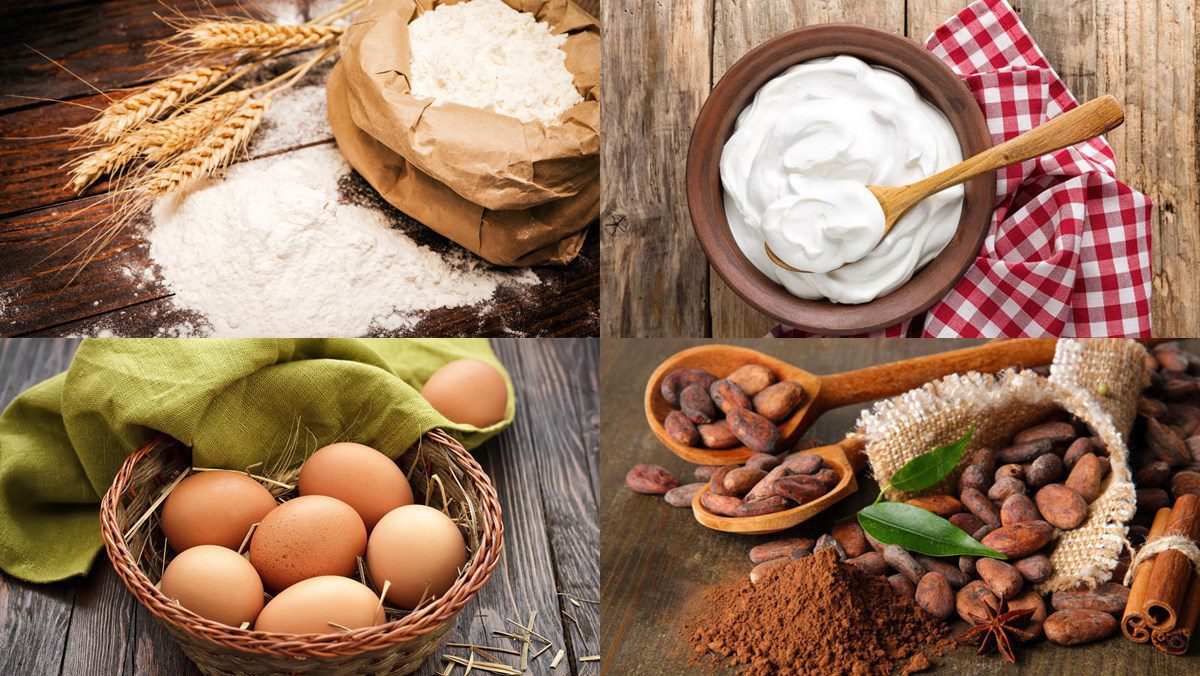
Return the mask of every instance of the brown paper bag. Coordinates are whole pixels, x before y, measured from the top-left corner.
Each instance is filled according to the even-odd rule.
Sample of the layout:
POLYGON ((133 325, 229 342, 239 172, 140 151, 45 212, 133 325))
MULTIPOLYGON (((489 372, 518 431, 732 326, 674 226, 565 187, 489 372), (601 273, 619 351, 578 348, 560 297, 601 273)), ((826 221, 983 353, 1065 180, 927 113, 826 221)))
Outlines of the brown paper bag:
POLYGON ((560 123, 550 127, 456 104, 433 105, 409 95, 408 72, 410 68, 407 25, 412 18, 445 2, 441 0, 373 0, 347 30, 341 42, 341 57, 327 84, 328 115, 339 147, 350 163, 388 202, 472 252, 500 265, 565 264, 579 252, 589 224, 599 215, 599 28, 596 20, 568 0, 504 0, 507 4, 549 23, 556 32, 568 32, 566 61, 585 100, 567 111, 560 123))

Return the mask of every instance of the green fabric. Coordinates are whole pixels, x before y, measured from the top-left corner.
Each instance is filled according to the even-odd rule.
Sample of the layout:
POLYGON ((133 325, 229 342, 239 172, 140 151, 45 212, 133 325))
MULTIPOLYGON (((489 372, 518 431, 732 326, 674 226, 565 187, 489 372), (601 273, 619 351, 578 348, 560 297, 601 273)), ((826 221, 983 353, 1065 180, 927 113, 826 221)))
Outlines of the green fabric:
POLYGON ((48 582, 86 573, 101 545, 97 504, 126 457, 159 430, 193 447, 195 466, 245 468, 284 448, 299 423, 310 451, 337 440, 359 441, 396 458, 428 430, 438 427, 454 433, 467 448, 474 448, 510 424, 515 410, 511 381, 485 340, 479 339, 94 339, 83 342, 67 372, 34 386, 16 398, 0 416, 0 569, 32 582, 48 582), (508 384, 509 402, 504 421, 485 429, 448 422, 419 396, 419 389, 440 366, 460 358, 482 359, 498 367, 508 384))

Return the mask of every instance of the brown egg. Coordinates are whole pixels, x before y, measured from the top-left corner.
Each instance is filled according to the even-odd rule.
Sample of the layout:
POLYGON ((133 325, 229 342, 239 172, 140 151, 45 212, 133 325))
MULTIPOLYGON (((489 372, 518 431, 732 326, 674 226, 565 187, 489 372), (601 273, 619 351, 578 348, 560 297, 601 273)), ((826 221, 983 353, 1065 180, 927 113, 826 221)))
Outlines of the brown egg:
POLYGON ((386 597, 389 602, 402 608, 413 608, 423 599, 439 597, 451 587, 467 560, 466 544, 461 533, 452 520, 441 511, 422 505, 409 505, 395 509, 379 521, 371 535, 367 550, 366 560, 372 584, 382 591, 386 580, 391 582, 386 597))
POLYGON ((453 422, 472 425, 478 428, 488 427, 504 419, 508 398, 505 382, 499 371, 492 365, 480 360, 464 359, 451 362, 443 366, 430 377, 421 390, 422 396, 439 412, 453 422))
POLYGON ((298 634, 342 632, 341 628, 354 629, 382 624, 386 621, 384 611, 377 595, 367 587, 356 580, 339 576, 320 576, 301 581, 287 588, 274 597, 262 611, 255 626, 256 631, 298 634))
POLYGON ((323 495, 339 499, 352 507, 360 516, 369 532, 384 515, 396 508, 413 502, 412 490, 401 469, 391 459, 374 449, 361 444, 344 442, 329 445, 318 450, 304 462, 299 475, 298 486, 300 495, 323 495))
POLYGON ((177 553, 201 544, 217 545, 235 550, 239 548, 253 523, 259 522, 277 506, 275 500, 265 487, 244 473, 232 471, 208 471, 195 473, 182 481, 174 488, 163 505, 161 520, 161 526, 169 544, 177 553))
POLYGON ((367 541, 367 533, 361 518, 349 505, 330 497, 314 495, 297 497, 282 504, 264 518, 255 532, 250 545, 250 560, 270 592, 278 592, 304 579, 325 575, 350 575, 357 569, 357 557, 363 554, 367 541))
POLYGON ((263 608, 264 590, 259 576, 249 561, 231 549, 213 545, 197 545, 177 555, 166 568, 160 583, 160 590, 167 597, 176 600, 185 608, 205 618, 238 628, 244 622, 253 623, 263 608))

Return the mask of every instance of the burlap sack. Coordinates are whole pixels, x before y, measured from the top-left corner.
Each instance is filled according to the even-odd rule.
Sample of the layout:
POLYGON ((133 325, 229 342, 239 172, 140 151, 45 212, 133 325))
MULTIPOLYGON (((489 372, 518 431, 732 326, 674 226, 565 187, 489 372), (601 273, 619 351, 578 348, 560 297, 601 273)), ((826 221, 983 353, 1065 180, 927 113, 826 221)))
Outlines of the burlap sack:
POLYGON ((546 126, 456 104, 434 105, 409 94, 408 23, 422 12, 461 0, 374 0, 356 18, 341 40, 341 57, 327 83, 328 116, 339 147, 350 163, 387 201, 434 230, 493 263, 504 265, 565 264, 580 251, 588 226, 599 214, 599 127, 600 35, 597 21, 569 0, 504 0, 507 4, 549 23, 556 33, 568 33, 566 64, 585 100, 568 110, 558 125, 546 126))
MULTIPOLYGON (((955 483, 976 449, 1004 447, 1015 433, 1044 420, 1056 410, 1064 410, 1082 420, 1107 447, 1112 468, 1102 494, 1091 504, 1087 520, 1081 527, 1059 534, 1051 557, 1053 576, 1036 588, 1043 594, 1084 584, 1091 586, 1109 580, 1126 541, 1127 527, 1135 512, 1135 494, 1125 441, 1135 417, 1138 394, 1150 382, 1142 346, 1131 340, 1059 340, 1049 380, 1029 371, 1009 371, 995 375, 972 373, 949 376, 876 405, 861 415, 857 429, 865 443, 872 470, 881 486, 912 457, 960 438, 972 424, 976 432, 963 459, 947 481, 922 493, 944 492, 955 483)), ((903 500, 912 496, 898 491, 888 491, 889 500, 903 500)))

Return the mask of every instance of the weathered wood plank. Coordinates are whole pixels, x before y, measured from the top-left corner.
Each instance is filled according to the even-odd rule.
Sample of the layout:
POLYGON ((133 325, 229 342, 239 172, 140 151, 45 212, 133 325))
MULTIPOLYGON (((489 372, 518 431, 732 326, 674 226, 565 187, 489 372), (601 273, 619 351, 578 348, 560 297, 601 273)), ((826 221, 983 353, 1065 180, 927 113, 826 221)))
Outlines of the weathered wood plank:
POLYGON ((138 603, 128 591, 102 552, 88 575, 78 587, 62 660, 62 674, 81 674, 92 673, 115 674, 132 672, 136 630, 134 621, 135 607, 138 603))
POLYGON ((604 336, 708 335, 707 265, 691 228, 684 191, 685 159, 694 118, 709 90, 712 0, 689 2, 605 2, 602 10, 605 35, 602 59, 604 78, 602 153, 602 237, 601 268, 605 283, 600 297, 604 336))

